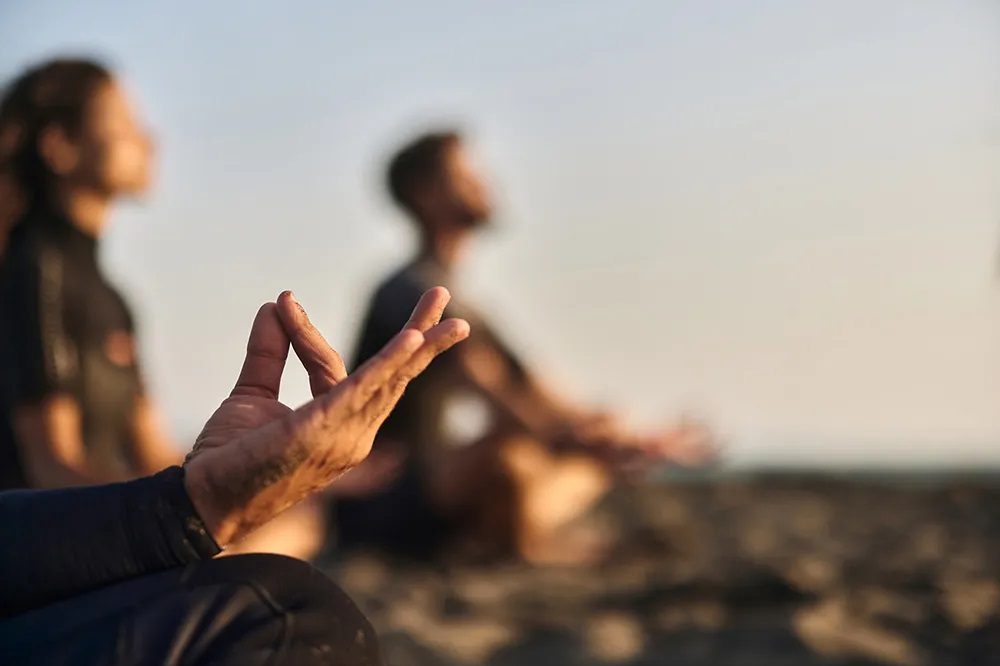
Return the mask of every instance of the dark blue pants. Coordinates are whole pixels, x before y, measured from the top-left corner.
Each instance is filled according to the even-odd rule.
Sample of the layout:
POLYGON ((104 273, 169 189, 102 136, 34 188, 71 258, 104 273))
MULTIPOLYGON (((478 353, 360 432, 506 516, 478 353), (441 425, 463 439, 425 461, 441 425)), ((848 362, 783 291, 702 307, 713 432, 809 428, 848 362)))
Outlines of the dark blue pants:
POLYGON ((300 560, 272 555, 245 555, 216 559, 128 580, 0 621, 0 664, 94 664, 105 665, 146 664, 293 665, 332 664, 350 666, 374 666, 382 663, 374 630, 352 601, 322 573, 300 560))

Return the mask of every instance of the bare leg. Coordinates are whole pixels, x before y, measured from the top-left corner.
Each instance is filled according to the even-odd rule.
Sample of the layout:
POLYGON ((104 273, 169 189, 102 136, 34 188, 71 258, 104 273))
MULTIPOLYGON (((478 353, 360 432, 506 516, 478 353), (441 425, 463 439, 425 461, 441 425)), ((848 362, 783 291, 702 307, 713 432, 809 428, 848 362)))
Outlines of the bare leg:
POLYGON ((581 453, 555 453, 541 441, 522 435, 495 435, 472 446, 449 453, 450 461, 438 468, 443 472, 434 479, 435 497, 445 510, 465 521, 469 535, 482 550, 511 554, 535 563, 577 563, 594 559, 599 540, 592 535, 567 533, 567 526, 585 514, 611 488, 612 476, 606 464, 594 457, 581 453))
POLYGON ((595 535, 584 532, 569 532, 567 527, 590 510, 593 506, 609 489, 612 483, 611 474, 606 465, 593 457, 578 453, 554 453, 537 441, 525 437, 508 440, 499 452, 503 468, 517 487, 519 511, 516 515, 515 547, 518 555, 529 561, 537 563, 569 564, 588 562, 596 557, 602 543, 595 535))

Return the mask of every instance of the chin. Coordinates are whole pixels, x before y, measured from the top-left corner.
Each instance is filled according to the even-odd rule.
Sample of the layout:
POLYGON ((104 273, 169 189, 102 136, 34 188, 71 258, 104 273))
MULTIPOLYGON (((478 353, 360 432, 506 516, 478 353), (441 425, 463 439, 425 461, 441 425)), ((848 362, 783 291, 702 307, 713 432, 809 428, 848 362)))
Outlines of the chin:
POLYGON ((147 186, 137 187, 125 187, 117 189, 113 194, 118 200, 143 203, 148 200, 151 188, 147 186))
POLYGON ((493 226, 491 218, 483 216, 467 216, 464 221, 465 228, 470 230, 487 229, 493 226))
POLYGON ((482 208, 480 209, 470 209, 466 215, 467 223, 470 228, 486 228, 494 226, 492 209, 488 208, 482 208))
POLYGON ((131 197, 138 198, 143 198, 149 194, 153 187, 152 179, 148 178, 142 178, 131 183, 122 189, 123 193, 131 197))

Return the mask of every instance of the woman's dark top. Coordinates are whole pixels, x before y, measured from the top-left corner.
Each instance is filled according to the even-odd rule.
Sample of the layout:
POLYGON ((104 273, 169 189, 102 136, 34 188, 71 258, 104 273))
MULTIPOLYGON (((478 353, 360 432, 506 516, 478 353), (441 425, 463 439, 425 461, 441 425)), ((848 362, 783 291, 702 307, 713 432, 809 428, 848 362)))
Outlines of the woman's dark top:
POLYGON ((132 453, 131 416, 142 389, 136 358, 133 319, 124 300, 103 274, 97 262, 98 241, 56 214, 33 213, 15 227, 0 267, 0 489, 27 486, 12 422, 12 412, 16 407, 36 404, 50 395, 61 394, 75 399, 81 410, 82 434, 88 465, 105 475, 124 479, 135 475, 132 453))

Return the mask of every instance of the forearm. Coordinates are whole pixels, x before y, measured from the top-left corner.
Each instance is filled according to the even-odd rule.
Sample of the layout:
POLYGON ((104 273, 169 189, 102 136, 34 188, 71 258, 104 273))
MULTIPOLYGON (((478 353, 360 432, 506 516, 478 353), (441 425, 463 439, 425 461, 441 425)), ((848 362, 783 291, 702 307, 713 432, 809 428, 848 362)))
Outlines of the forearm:
POLYGON ((567 430, 578 412, 561 400, 553 391, 549 390, 531 373, 521 365, 514 367, 501 352, 489 344, 480 343, 463 349, 456 355, 454 368, 458 371, 461 380, 489 400, 497 411, 515 425, 541 440, 548 440, 556 433, 567 430))
POLYGON ((70 397, 63 394, 53 394, 36 404, 23 406, 16 409, 14 419, 19 451, 29 482, 33 488, 59 488, 112 482, 120 479, 108 477, 88 465, 82 437, 82 420, 78 404, 70 397))
POLYGON ((545 441, 563 437, 574 428, 574 425, 590 416, 590 412, 575 407, 561 400, 552 392, 546 389, 529 377, 523 380, 506 382, 498 386, 488 388, 485 392, 496 408, 514 424, 539 439, 545 441))
POLYGON ((211 557, 219 551, 185 493, 182 469, 173 467, 155 476, 124 483, 71 489, 14 491, 0 493, 0 590, 0 615, 14 614, 127 578, 211 557))

